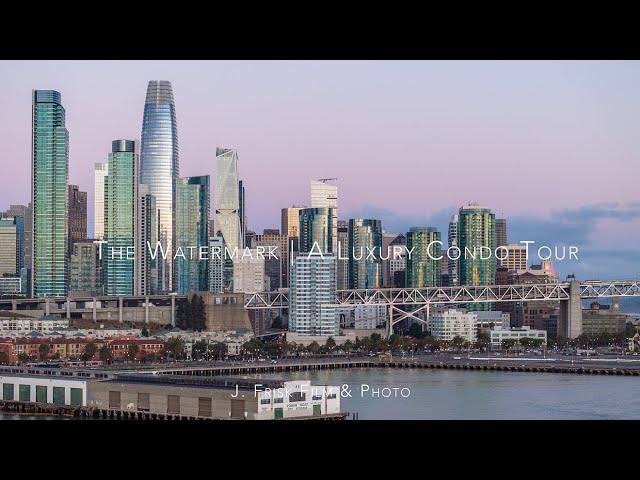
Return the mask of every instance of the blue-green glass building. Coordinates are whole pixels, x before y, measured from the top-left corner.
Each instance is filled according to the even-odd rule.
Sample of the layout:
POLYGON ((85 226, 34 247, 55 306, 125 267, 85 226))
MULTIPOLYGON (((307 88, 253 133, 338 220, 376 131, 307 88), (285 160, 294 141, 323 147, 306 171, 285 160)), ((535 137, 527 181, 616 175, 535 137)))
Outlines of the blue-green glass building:
POLYGON ((112 150, 108 157, 108 174, 104 179, 104 242, 102 255, 104 282, 104 291, 106 295, 134 295, 134 287, 136 214, 139 160, 136 143, 132 140, 113 140, 112 145, 112 150))
POLYGON ((210 176, 197 176, 177 179, 176 184, 176 245, 174 266, 176 291, 181 294, 197 291, 208 291, 207 258, 200 255, 201 247, 208 247, 209 243, 210 184, 210 176))
POLYGON ((380 288, 382 285, 382 262, 381 258, 382 238, 382 229, 380 220, 372 219, 350 219, 348 227, 348 262, 349 280, 348 284, 350 289, 361 289, 380 288), (370 252, 374 252, 373 256, 370 252))
POLYGON ((441 259, 437 259, 441 254, 441 244, 435 242, 441 242, 441 234, 436 228, 430 227, 412 227, 406 235, 406 248, 411 255, 407 254, 406 265, 406 286, 409 288, 420 288, 438 286, 441 284, 441 259))
POLYGON ((306 208, 299 211, 300 234, 299 235, 299 250, 303 253, 332 253, 337 254, 337 236, 335 236, 333 226, 336 213, 336 209, 331 207, 323 207, 321 208, 306 208))
POLYGON ((32 292, 34 296, 62 297, 67 295, 68 281, 68 258, 67 254, 68 230, 68 132, 65 126, 65 110, 61 103, 61 93, 51 90, 34 90, 32 100, 32 201, 33 211, 32 292))

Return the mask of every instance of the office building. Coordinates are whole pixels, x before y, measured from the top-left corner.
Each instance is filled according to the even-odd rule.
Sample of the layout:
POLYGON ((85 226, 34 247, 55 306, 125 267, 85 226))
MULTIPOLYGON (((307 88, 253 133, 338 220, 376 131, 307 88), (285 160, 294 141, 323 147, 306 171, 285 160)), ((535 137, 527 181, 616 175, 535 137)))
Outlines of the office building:
POLYGON ((477 329, 476 324, 477 316, 473 313, 468 313, 461 310, 453 309, 449 309, 442 312, 435 313, 430 316, 428 327, 433 337, 441 341, 452 342, 455 337, 460 337, 467 342, 473 343, 477 341, 477 329))
POLYGON ((233 260, 233 293, 252 293, 270 291, 269 278, 266 274, 265 269, 265 257, 257 254, 257 249, 246 249, 233 260))
POLYGON ((136 226, 138 198, 139 170, 139 157, 136 142, 129 140, 113 140, 112 145, 112 150, 108 157, 108 174, 105 178, 105 224, 104 239, 105 243, 102 248, 102 255, 105 295, 133 295, 135 290, 134 275, 136 253, 136 226))
MULTIPOLYGON (((459 258, 455 254, 445 255, 445 257, 447 264, 447 270, 449 286, 455 286, 459 285, 459 278, 458 274, 459 266, 459 258)), ((451 217, 448 227, 448 247, 458 247, 458 215, 454 213, 451 217)))
POLYGON ((504 246, 508 245, 507 224, 507 219, 503 218, 495 219, 495 221, 496 246, 504 246))
POLYGON ((349 245, 348 254, 349 276, 349 289, 370 289, 382 287, 382 262, 381 258, 382 240, 382 229, 380 220, 370 219, 350 219, 348 225, 349 245), (373 256, 370 252, 374 252, 373 256))
POLYGON ((287 285, 288 279, 287 270, 289 251, 289 244, 287 235, 282 235, 278 229, 264 229, 262 234, 256 235, 255 242, 252 248, 260 247, 264 247, 265 255, 265 270, 270 282, 270 288, 274 291, 287 285), (272 250, 273 255, 267 255, 270 246, 272 250), (274 254, 276 258, 271 258, 274 254))
POLYGON ((19 276, 22 268, 20 264, 24 262, 24 217, 10 217, 8 218, 0 218, 0 276, 19 276))
POLYGON ((420 288, 436 286, 440 286, 441 274, 441 259, 437 259, 441 256, 440 246, 437 242, 441 241, 441 234, 435 227, 414 227, 407 232, 406 241, 406 247, 408 251, 406 262, 406 286, 409 288, 420 288))
POLYGON ((301 209, 299 213, 300 223, 299 250, 302 254, 312 252, 317 253, 337 253, 337 229, 336 210, 333 208, 326 208, 311 208, 301 209), (335 223, 335 229, 332 227, 335 223))
POLYGON ((232 149, 216 148, 215 194, 215 201, 214 236, 222 235, 229 250, 242 250, 244 246, 244 238, 240 218, 238 167, 238 159, 237 152, 232 149))
POLYGON ((101 263, 99 259, 99 250, 98 245, 92 241, 81 241, 74 243, 73 250, 70 261, 70 296, 78 295, 83 296, 103 295, 101 263))
POLYGON ((154 196, 150 194, 147 186, 143 184, 138 184, 138 205, 136 227, 136 256, 135 275, 136 291, 138 295, 153 295, 159 293, 158 278, 159 274, 158 267, 161 254, 159 247, 157 250, 159 237, 159 212, 157 208, 156 200, 154 196))
POLYGON ((338 234, 339 256, 336 261, 337 269, 337 290, 344 290, 349 288, 349 222, 338 220, 338 234))
MULTIPOLYGON (((175 252, 175 240, 174 236, 175 224, 174 214, 176 197, 175 193, 176 181, 179 175, 178 137, 175 104, 171 83, 167 81, 154 81, 148 83, 143 117, 140 158, 140 183, 147 185, 149 189, 148 193, 154 196, 159 214, 159 240, 162 244, 165 251, 175 252)), ((167 258, 158 260, 158 289, 163 292, 172 291, 173 274, 172 269, 172 256, 167 254, 167 258)))
POLYGON ((104 236, 104 181, 105 177, 108 173, 108 163, 94 163, 94 170, 94 233, 93 237, 97 240, 102 240, 104 236))
MULTIPOLYGON (((494 285, 496 274, 496 259, 495 252, 496 246, 495 223, 495 216, 489 208, 474 204, 470 204, 460 208, 458 215, 458 246, 460 250, 459 266, 458 271, 460 285, 494 285)), ((493 303, 482 304, 480 310, 493 310, 493 303)))
POLYGON ((336 178, 331 178, 327 179, 313 180, 310 183, 310 208, 333 208, 331 228, 331 238, 335 241, 332 252, 337 252, 337 233, 338 211, 338 189, 337 185, 333 185, 327 182, 338 180, 336 178))
POLYGON ((384 325, 387 320, 387 306, 383 305, 357 305, 354 309, 354 328, 358 330, 372 330, 384 325))
POLYGON ((207 262, 201 258, 201 250, 208 246, 209 235, 208 224, 210 208, 210 187, 209 176, 178 178, 176 190, 176 236, 175 267, 175 288, 178 293, 183 294, 196 291, 206 291, 208 287, 207 262))
POLYGON ((69 140, 65 122, 65 110, 61 103, 61 96, 59 92, 51 90, 34 90, 32 110, 32 198, 33 213, 32 288, 33 295, 37 297, 50 296, 66 297, 68 283, 68 149, 69 140))
POLYGON ((491 349, 501 349, 504 340, 513 340, 515 344, 520 344, 525 339, 536 340, 540 342, 540 345, 547 345, 547 332, 544 330, 532 329, 526 325, 521 327, 515 327, 507 329, 504 329, 500 327, 494 327, 490 333, 491 349))
POLYGON ((299 211, 306 207, 295 206, 294 206, 281 209, 281 233, 290 237, 299 237, 299 211))
POLYGON ((238 199, 239 211, 238 211, 240 222, 240 238, 243 239, 247 228, 247 220, 245 206, 245 188, 243 180, 239 180, 238 185, 239 201, 238 199))
POLYGON ((340 329, 339 320, 334 307, 336 291, 336 259, 335 255, 313 256, 300 254, 293 259, 291 268, 290 291, 289 331, 302 335, 337 336, 340 329))
POLYGON ((68 254, 70 257, 73 252, 73 243, 86 240, 87 236, 87 193, 80 191, 78 185, 68 185, 68 254))
POLYGON ((497 251, 496 256, 505 258, 498 260, 499 266, 506 268, 509 270, 527 270, 527 252, 526 245, 522 244, 507 244, 502 246, 502 248, 497 251))

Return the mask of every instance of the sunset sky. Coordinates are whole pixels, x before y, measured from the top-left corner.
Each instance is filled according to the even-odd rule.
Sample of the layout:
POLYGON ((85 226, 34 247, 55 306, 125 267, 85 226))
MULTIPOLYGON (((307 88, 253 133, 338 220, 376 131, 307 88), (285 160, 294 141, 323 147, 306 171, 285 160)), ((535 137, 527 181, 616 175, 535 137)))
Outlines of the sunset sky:
POLYGON ((285 62, 205 61, 146 62, 142 61, 0 61, 0 87, 4 97, 0 111, 0 210, 12 203, 28 203, 30 194, 31 89, 54 89, 61 92, 70 138, 70 183, 78 184, 89 196, 89 234, 93 231, 93 164, 105 161, 113 138, 139 139, 147 80, 160 79, 172 81, 177 111, 181 176, 213 174, 216 146, 238 149, 240 177, 245 181, 249 227, 257 231, 279 225, 281 207, 308 203, 309 179, 338 176, 340 218, 359 216, 381 218, 385 229, 400 232, 413 226, 432 225, 445 230, 449 215, 469 200, 491 207, 498 216, 508 217, 510 241, 531 240, 552 245, 578 245, 584 254, 578 263, 557 262, 558 270, 585 278, 636 278, 640 273, 640 62, 289 61, 285 62))

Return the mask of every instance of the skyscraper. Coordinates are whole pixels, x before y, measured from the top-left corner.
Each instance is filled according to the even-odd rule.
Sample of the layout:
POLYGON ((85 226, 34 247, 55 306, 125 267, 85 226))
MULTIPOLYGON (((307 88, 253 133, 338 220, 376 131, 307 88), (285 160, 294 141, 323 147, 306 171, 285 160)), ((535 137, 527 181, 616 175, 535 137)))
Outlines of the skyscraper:
POLYGON ((292 206, 292 207, 283 208, 281 212, 281 233, 290 237, 299 237, 299 211, 305 207, 292 206))
POLYGON ((382 284, 382 263, 380 254, 382 246, 382 229, 380 220, 370 219, 349 219, 349 247, 348 251, 349 277, 349 289, 362 289, 381 288, 382 284), (374 251, 374 255, 369 254, 374 251))
POLYGON ((262 234, 256 235, 255 245, 251 246, 254 248, 259 246, 267 248, 265 255, 265 273, 269 278, 269 288, 274 291, 286 285, 287 277, 287 262, 289 254, 289 250, 288 237, 280 233, 279 229, 264 229, 262 234), (274 254, 278 258, 269 258, 268 251, 268 247, 275 247, 274 254))
POLYGON ((74 244, 73 251, 70 261, 70 295, 76 294, 85 295, 102 295, 102 280, 101 263, 99 259, 98 249, 98 245, 92 241, 81 241, 74 244))
POLYGON ((239 201, 239 207, 240 229, 240 235, 243 240, 247 227, 247 223, 245 207, 245 190, 244 183, 241 179, 238 183, 239 201))
POLYGON ((300 221, 299 248, 299 252, 309 253, 315 248, 314 252, 319 254, 318 247, 322 253, 337 253, 337 225, 336 212, 334 208, 307 208, 300 210, 299 215, 300 221), (336 228, 331 227, 335 224, 336 228))
POLYGON ((103 245, 102 254, 105 295, 134 295, 134 274, 136 250, 136 244, 135 240, 138 196, 139 162, 136 143, 131 140, 113 140, 112 145, 112 151, 108 157, 108 169, 109 173, 105 178, 105 226, 104 239, 107 243, 103 245))
POLYGON ((200 259, 200 248, 208 246, 209 238, 208 222, 210 209, 210 182, 209 175, 183 178, 177 179, 176 198, 176 229, 175 290, 181 294, 198 291, 206 291, 208 287, 207 263, 204 259, 200 259))
POLYGON ((213 236, 222 235, 228 248, 232 253, 236 248, 240 251, 244 246, 244 239, 242 232, 240 217, 238 169, 238 159, 237 152, 232 149, 216 148, 215 193, 215 211, 213 236))
POLYGON ((155 250, 159 237, 158 227, 159 221, 159 214, 154 196, 150 194, 147 186, 143 184, 139 184, 138 189, 138 205, 136 225, 136 242, 137 246, 135 263, 136 261, 135 271, 136 293, 140 295, 149 295, 158 293, 158 256, 151 253, 155 250))
POLYGON ((68 132, 65 126, 65 110, 62 105, 60 92, 51 90, 34 90, 32 100, 32 200, 33 210, 32 291, 34 296, 66 296, 68 283, 68 258, 67 254, 68 236, 68 132))
POLYGON ((331 178, 327 179, 313 180, 310 183, 310 192, 311 208, 329 208, 333 209, 333 214, 331 228, 331 236, 335 243, 332 252, 336 252, 337 246, 337 240, 338 232, 337 228, 338 216, 338 189, 337 185, 333 185, 327 182, 337 180, 337 178, 331 178))
POLYGON ((508 245, 507 224, 507 219, 503 218, 501 219, 496 219, 495 222, 496 242, 496 246, 504 246, 508 245))
POLYGON ((94 168, 94 239, 101 240, 104 235, 104 179, 108 172, 108 163, 95 163, 94 168))
MULTIPOLYGON (((178 137, 175 106, 171 83, 167 81, 150 81, 148 85, 143 118, 141 144, 140 173, 140 183, 146 184, 149 189, 149 193, 155 197, 160 219, 159 224, 160 240, 166 249, 175 250, 175 220, 174 216, 176 180, 179 176, 178 137)), ((172 256, 168 255, 166 260, 162 261, 159 267, 159 290, 164 291, 172 291, 172 256)))
POLYGON ((496 264, 496 258, 494 253, 496 248, 496 233, 495 216, 489 208, 474 204, 470 204, 459 209, 458 234, 458 246, 462 252, 459 261, 459 279, 460 285, 491 285, 495 284, 496 264), (489 257, 482 260, 481 256, 487 257, 487 252, 489 257))
POLYGON ((20 276, 20 239, 19 222, 22 226, 22 235, 24 232, 22 217, 10 217, 8 218, 0 218, 0 277, 5 276, 20 276))
POLYGON ((420 288, 436 286, 440 286, 441 274, 441 260, 435 259, 441 255, 440 244, 432 242, 437 242, 441 241, 441 234, 436 228, 430 227, 413 227, 407 232, 406 241, 407 250, 411 253, 407 256, 406 263, 406 286, 409 288, 420 288))
MULTIPOLYGON (((459 285, 458 268, 459 259, 454 255, 452 250, 452 254, 445 256, 447 264, 447 272, 448 274, 449 286, 455 286, 459 285)), ((449 248, 458 246, 458 215, 454 213, 451 217, 448 228, 448 246, 449 248)))
POLYGON ((350 245, 349 238, 349 222, 338 220, 338 230, 339 258, 336 259, 337 269, 337 290, 344 290, 349 288, 349 256, 348 254, 350 245))
POLYGON ((80 191, 78 185, 68 185, 68 208, 69 212, 68 217, 68 254, 70 258, 73 251, 73 243, 86 240, 87 236, 87 192, 80 191))

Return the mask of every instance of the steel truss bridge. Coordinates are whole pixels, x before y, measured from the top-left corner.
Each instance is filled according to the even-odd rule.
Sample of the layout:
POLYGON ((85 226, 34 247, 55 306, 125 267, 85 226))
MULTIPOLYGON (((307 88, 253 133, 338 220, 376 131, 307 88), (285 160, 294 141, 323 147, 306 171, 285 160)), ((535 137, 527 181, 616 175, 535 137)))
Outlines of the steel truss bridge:
MULTIPOLYGON (((571 281, 560 283, 510 285, 463 286, 447 287, 369 289, 341 290, 336 292, 335 303, 325 306, 348 309, 361 305, 382 305, 388 307, 387 333, 390 334, 394 325, 407 318, 412 318, 425 323, 427 322, 417 314, 423 311, 428 319, 430 305, 441 305, 467 303, 480 303, 548 301, 558 302, 562 305, 576 300, 635 296, 640 297, 640 281, 591 281, 585 282, 571 281)), ((245 309, 280 309, 289 307, 289 291, 284 289, 276 292, 261 292, 245 296, 245 309)))

